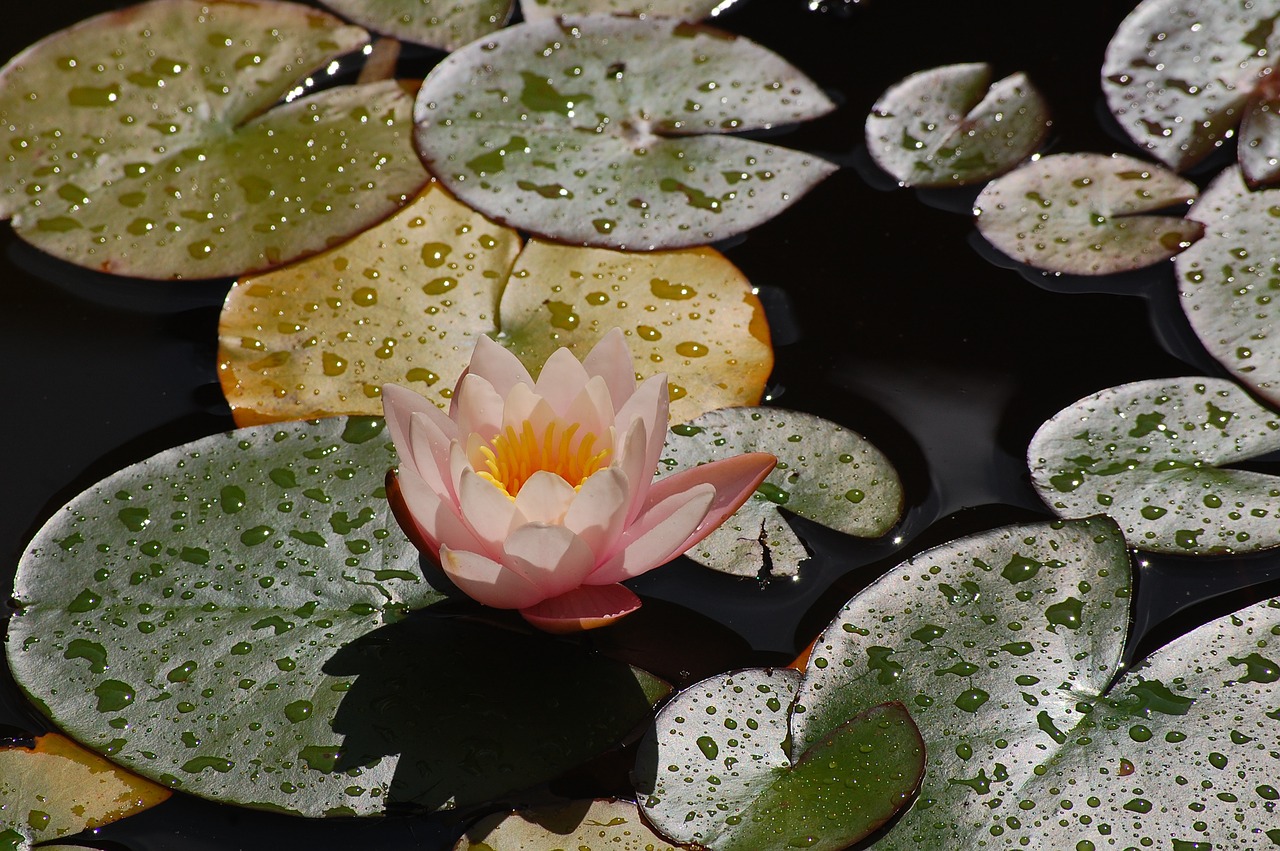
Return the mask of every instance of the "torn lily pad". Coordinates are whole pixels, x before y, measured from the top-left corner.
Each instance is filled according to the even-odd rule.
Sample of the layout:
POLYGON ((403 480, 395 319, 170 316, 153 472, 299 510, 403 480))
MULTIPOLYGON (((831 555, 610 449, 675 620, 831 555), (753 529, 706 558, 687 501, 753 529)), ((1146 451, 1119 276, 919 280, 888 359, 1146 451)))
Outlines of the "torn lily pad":
POLYGON ((171 796, 169 790, 121 769, 97 754, 56 733, 50 733, 37 738, 33 748, 16 746, 0 748, 0 848, 27 851, 35 844, 108 824, 159 804, 171 796))
POLYGON ((862 436, 811 414, 768 407, 755 408, 743 407, 712 411, 670 429, 659 470, 660 477, 745 451, 769 452, 778 458, 778 465, 750 499, 718 529, 685 555, 711 569, 742 576, 794 576, 809 553, 781 514, 780 508, 845 533, 861 537, 878 537, 888 532, 899 520, 904 499, 900 479, 888 459, 862 436))
POLYGON ((320 249, 386 216, 422 185, 425 175, 411 145, 409 96, 393 81, 340 87, 293 99, 306 75, 365 43, 368 34, 315 9, 271 0, 158 0, 93 18, 39 41, 0 69, 0 144, 11 155, 0 159, 0 218, 12 218, 15 231, 31 244, 70 262, 106 272, 145 278, 216 278, 268 267, 320 249))
POLYGON ((1200 223, 1170 215, 1145 215, 1151 211, 1187 203, 1196 197, 1196 186, 1155 165, 1117 154, 1057 154, 1034 161, 988 184, 974 202, 977 228, 992 245, 1019 262, 1052 272, 1082 275, 1103 275, 1146 267, 1172 257, 1200 236, 1202 229, 1200 223))
POLYGON ((890 703, 854 713, 822 740, 797 748, 789 732, 802 708, 793 705, 804 675, 791 669, 754 669, 739 671, 705 680, 679 693, 659 713, 640 750, 634 774, 640 805, 646 817, 661 833, 682 845, 721 851, 753 851, 766 848, 801 847, 830 851, 848 848, 885 823, 907 802, 924 774, 925 752, 918 730, 902 703, 890 703))
POLYGON ((1239 159, 1251 185, 1274 181, 1280 174, 1275 153, 1280 146, 1275 127, 1273 74, 1280 38, 1274 24, 1280 15, 1280 4, 1273 0, 1246 3, 1215 0, 1144 0, 1123 20, 1108 46, 1102 72, 1102 85, 1111 112, 1132 139, 1179 172, 1194 165, 1233 136, 1240 123, 1239 159))
POLYGON ((992 68, 984 62, 945 66, 918 72, 891 86, 875 103, 865 125, 866 144, 874 162, 905 186, 943 187, 982 182, 1014 168, 1037 150, 1050 128, 1047 103, 1023 73, 1014 74, 991 85, 992 68))
POLYGON ((1273 302, 1276 245, 1280 235, 1280 190, 1249 190, 1238 168, 1232 167, 1218 176, 1187 215, 1205 226, 1205 236, 1176 258, 1175 264, 1181 297, 1179 303, 1204 347, 1238 379, 1274 405, 1280 405, 1280 340, 1274 333, 1280 314, 1273 302))
POLYGON ((776 215, 836 168, 818 157, 727 134, 806 120, 829 112, 834 106, 810 80, 775 54, 742 37, 672 20, 592 15, 516 25, 454 53, 432 70, 420 90, 415 110, 418 148, 431 171, 463 202, 501 222, 564 242, 645 250, 703 244, 739 233, 776 215))
POLYGON ((226 297, 219 325, 219 378, 238 425, 340 414, 382 415, 381 386, 388 382, 410 387, 445 406, 471 355, 476 336, 497 331, 497 301, 521 246, 518 234, 482 218, 434 184, 397 214, 346 243, 289 266, 238 281, 226 297))
POLYGON ((1027 450, 1034 485, 1044 501, 1062 517, 1082 517, 1106 512, 1121 525, 1130 544, 1142 550, 1188 554, 1246 552, 1280 545, 1280 477, 1227 467, 1280 449, 1280 415, 1260 406, 1232 382, 1214 378, 1191 377, 1141 381, 1104 390, 1071 404, 1040 427, 1027 450))
POLYGON ((499 29, 510 19, 516 0, 320 0, 323 4, 346 18, 374 31, 407 42, 429 46, 450 51, 499 29))
POLYGON ((589 800, 508 813, 498 813, 482 819, 467 830, 454 847, 454 851, 545 851, 550 848, 571 848, 577 851, 678 851, 644 824, 635 803, 619 800, 589 800))
POLYGON ((632 253, 568 247, 531 239, 522 252, 502 296, 499 313, 502 332, 498 340, 536 371, 558 347, 567 347, 581 358, 614 326, 624 330, 638 377, 668 373, 672 420, 690 419, 710 409, 759 402, 774 361, 764 309, 745 276, 720 253, 708 248, 646 253, 632 253))
POLYGON ((632 15, 650 17, 671 17, 686 21, 698 21, 710 16, 714 10, 723 4, 724 0, 521 0, 521 9, 524 19, 529 22, 551 19, 561 15, 606 14, 632 15))

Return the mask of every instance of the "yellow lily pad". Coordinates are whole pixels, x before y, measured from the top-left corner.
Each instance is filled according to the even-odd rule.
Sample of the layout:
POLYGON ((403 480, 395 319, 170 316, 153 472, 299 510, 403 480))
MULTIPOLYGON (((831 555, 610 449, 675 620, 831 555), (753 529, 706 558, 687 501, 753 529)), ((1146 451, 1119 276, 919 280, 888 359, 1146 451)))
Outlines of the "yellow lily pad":
POLYGON ((643 821, 635 803, 619 800, 584 800, 510 813, 497 813, 480 820, 459 839, 452 851, 543 851, 550 848, 571 848, 580 851, 608 850, 613 851, 676 851, 675 847, 653 832, 643 821))
POLYGON ((107 824, 154 806, 170 797, 170 790, 128 772, 61 735, 50 733, 36 739, 35 748, 13 747, 0 749, 0 847, 24 851, 34 844, 107 824))
POLYGON ((501 342, 534 370, 558 347, 568 347, 582 358, 606 332, 617 326, 626 333, 638 378, 661 372, 668 373, 672 421, 687 421, 716 408, 757 404, 774 363, 770 335, 762 305, 744 275, 720 253, 708 248, 642 253, 571 247, 531 239, 522 252, 500 303, 501 342))
POLYGON ((385 222, 338 247, 290 266, 238 281, 227 296, 220 321, 219 375, 238 426, 339 414, 382 414, 381 387, 386 381, 408 386, 444 405, 470 356, 477 336, 496 332, 497 301, 521 245, 517 232, 491 222, 454 200, 444 189, 428 186, 415 201, 385 222))

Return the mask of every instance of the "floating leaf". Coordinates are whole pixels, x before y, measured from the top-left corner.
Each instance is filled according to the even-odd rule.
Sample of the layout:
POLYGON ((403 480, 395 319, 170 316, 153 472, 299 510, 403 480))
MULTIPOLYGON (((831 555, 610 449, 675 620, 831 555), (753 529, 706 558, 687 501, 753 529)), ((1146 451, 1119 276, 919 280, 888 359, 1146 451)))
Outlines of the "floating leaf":
POLYGON ((780 58, 745 38, 668 19, 643 20, 601 14, 517 25, 455 52, 432 71, 421 88, 415 110, 418 148, 429 167, 462 201, 498 221, 567 242, 619 248, 648 249, 703 244, 736 234, 776 215, 835 168, 820 158, 726 134, 805 120, 829 112, 834 106, 810 80, 780 58))
POLYGON ((1145 550, 1192 554, 1250 551, 1280 545, 1280 477, 1224 467, 1280 449, 1280 416, 1260 406, 1232 382, 1211 378, 1178 378, 1142 381, 1110 388, 1077 401, 1043 424, 1027 449, 1033 481, 1043 500, 1063 517, 1081 517, 1105 512, 1124 528, 1129 544, 1145 550))
POLYGON ((33 844, 108 824, 161 803, 171 795, 170 791, 120 769, 98 755, 55 733, 50 733, 36 739, 34 748, 12 747, 0 748, 0 848, 25 851, 33 844))
POLYGON ((498 813, 482 819, 469 829, 454 847, 454 851, 544 851, 551 848, 569 848, 582 851, 678 851, 644 825, 634 802, 615 800, 575 801, 561 806, 539 808, 511 813, 498 813))
POLYGON ((673 426, 667 440, 658 474, 667 475, 719 458, 751 451, 770 452, 779 458, 778 466, 737 513, 685 555, 704 565, 723 572, 755 577, 768 568, 774 576, 793 576, 809 554, 779 512, 779 507, 842 532, 861 537, 877 537, 886 533, 900 518, 904 494, 897 474, 886 457, 862 436, 813 415, 773 408, 730 408, 707 413, 685 424, 673 426))
POLYGON ((501 341, 535 371, 557 347, 566 346, 582 358, 608 330, 620 326, 627 335, 637 374, 643 378, 661 371, 668 373, 672 419, 688 419, 713 408, 758 403, 774 361, 764 310, 746 278, 720 253, 708 248, 641 254, 559 246, 534 240, 525 245, 500 304, 501 341))
POLYGON ((570 645, 424 613, 406 618, 406 612, 441 599, 420 575, 417 552, 394 528, 382 488, 384 473, 396 460, 380 419, 333 419, 233 431, 175 448, 113 475, 76 498, 44 527, 19 566, 15 588, 21 611, 11 622, 7 651, 14 676, 36 703, 63 728, 97 751, 163 784, 214 799, 308 815, 379 813, 388 799, 435 808, 473 803, 544 781, 613 745, 643 720, 664 687, 653 678, 570 645), (520 704, 522 724, 511 725, 507 707, 520 704))
POLYGON ((0 142, 11 155, 0 159, 0 213, 23 239, 70 262, 118 274, 150 278, 223 276, 274 265, 319 249, 386 216, 422 184, 425 176, 410 144, 408 96, 393 82, 335 88, 270 108, 312 70, 366 42, 366 33, 312 8, 266 0, 159 0, 92 18, 34 44, 0 70, 0 142))
POLYGON ((515 4, 514 0, 321 0, 324 5, 362 26, 406 42, 426 45, 450 51, 501 28, 509 20, 515 4))
POLYGON ((429 187, 415 201, 389 219, 343 245, 278 270, 238 281, 227 296, 220 321, 219 374, 238 425, 338 414, 382 414, 381 385, 390 382, 410 387, 445 404, 471 355, 476 336, 497 332, 497 299, 521 245, 516 232, 495 225, 452 199, 443 189, 429 187))
POLYGON ((687 21, 696 21, 706 18, 718 7, 722 5, 723 0, 521 0, 521 10, 525 21, 541 21, 564 15, 578 15, 596 13, 633 15, 656 17, 672 17, 687 21))
POLYGON ((1197 187, 1159 167, 1123 155, 1061 154, 1038 159, 988 184, 975 202, 978 229, 989 242, 1014 259, 1047 271, 1083 275, 1102 275, 1150 266, 1176 254, 1201 235, 1201 224, 1170 215, 1138 215, 1194 200, 1197 187))
POLYGON ((1175 260, 1181 295, 1180 304, 1194 330, 1209 352, 1242 382, 1272 403, 1280 406, 1280 339, 1273 334, 1280 316, 1272 302, 1275 246, 1280 235, 1280 190, 1248 190, 1238 168, 1229 168, 1210 185, 1188 215, 1205 226, 1205 236, 1175 260))
POLYGON ((1037 150, 1049 129, 1048 109, 1042 97, 1023 73, 1015 74, 991 85, 992 68, 984 62, 944 66, 912 74, 885 91, 873 106, 865 126, 867 149, 876 163, 906 186, 955 186, 984 181, 1015 167, 1037 150))
POLYGON ((703 681, 678 694, 660 711, 638 757, 635 774, 640 803, 647 819, 663 834, 681 844, 722 851, 755 851, 768 848, 800 847, 831 851, 847 848, 883 824, 906 803, 924 773, 925 755, 919 732, 901 703, 881 705, 851 716, 827 736, 802 748, 790 743, 789 726, 801 709, 792 705, 803 675, 790 669, 748 669, 703 681))
POLYGON ((1274 135, 1274 115, 1262 112, 1272 97, 1271 75, 1280 38, 1274 29, 1280 6, 1275 0, 1244 3, 1219 0, 1144 0, 1122 22, 1108 46, 1102 72, 1102 84, 1110 110, 1132 139, 1177 171, 1189 168, 1227 141, 1244 118, 1239 157, 1252 184, 1274 180, 1280 172, 1273 154, 1280 139, 1274 135))

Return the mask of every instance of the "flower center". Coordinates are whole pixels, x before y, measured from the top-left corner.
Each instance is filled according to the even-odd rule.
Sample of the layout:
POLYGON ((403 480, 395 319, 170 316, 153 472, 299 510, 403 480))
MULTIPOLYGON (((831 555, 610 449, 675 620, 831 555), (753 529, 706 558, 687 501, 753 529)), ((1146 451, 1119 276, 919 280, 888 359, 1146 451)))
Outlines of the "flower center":
POLYGON ((548 425, 539 439, 530 422, 525 422, 519 432, 511 425, 492 439, 489 445, 479 447, 485 469, 477 469, 477 474, 491 481, 513 499, 524 484, 535 472, 544 471, 558 475, 577 490, 590 475, 608 465, 612 449, 607 445, 597 448, 597 435, 589 432, 575 443, 574 439, 580 424, 557 421, 548 425))

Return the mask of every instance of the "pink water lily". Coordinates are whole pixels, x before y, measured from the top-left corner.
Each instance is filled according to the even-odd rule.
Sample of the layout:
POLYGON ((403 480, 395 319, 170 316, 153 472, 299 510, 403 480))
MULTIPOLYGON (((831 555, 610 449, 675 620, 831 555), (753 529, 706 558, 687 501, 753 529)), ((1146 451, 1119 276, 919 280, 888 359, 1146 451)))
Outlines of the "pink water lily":
POLYGON ((777 463, 771 454, 751 453, 712 462, 654 481, 667 428, 668 398, 666 375, 653 376, 637 386, 630 354, 621 331, 608 333, 581 362, 564 347, 549 356, 536 382, 512 352, 482 336, 454 393, 448 415, 417 393, 391 384, 383 388, 385 416, 400 458, 397 479, 400 523, 418 547, 435 559, 460 590, 486 606, 518 610, 533 625, 559 632, 598 626, 638 609, 641 600, 620 583, 670 561, 698 542, 737 510, 777 463))

